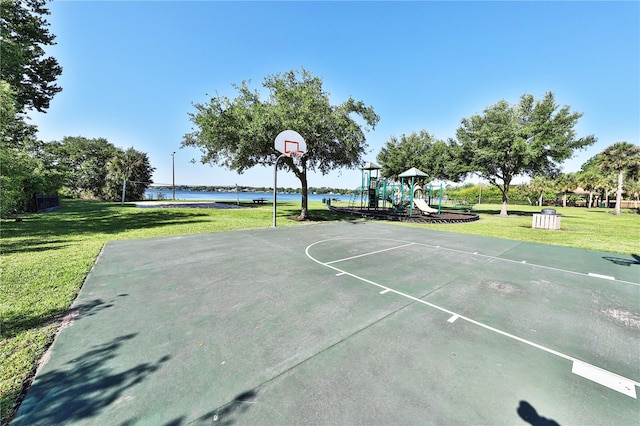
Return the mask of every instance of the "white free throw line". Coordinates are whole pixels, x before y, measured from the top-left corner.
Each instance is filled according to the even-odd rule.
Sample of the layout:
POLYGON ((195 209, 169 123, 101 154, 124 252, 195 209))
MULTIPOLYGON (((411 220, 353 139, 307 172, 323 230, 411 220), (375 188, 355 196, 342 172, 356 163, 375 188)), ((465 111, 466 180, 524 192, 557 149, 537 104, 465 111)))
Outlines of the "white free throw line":
MULTIPOLYGON (((321 265, 335 270, 336 271, 372 285, 394 293, 414 301, 428 306, 451 315, 450 320, 456 316, 455 320, 461 319, 480 327, 562 358, 572 362, 575 368, 576 363, 579 363, 578 371, 589 371, 584 375, 580 374, 581 376, 629 396, 636 398, 635 387, 631 393, 620 390, 625 386, 632 385, 633 387, 640 386, 640 382, 620 376, 612 372, 600 368, 563 353, 536 343, 482 323, 421 299, 393 289, 370 280, 340 269, 327 263, 322 262, 310 255, 309 251, 311 247, 333 239, 328 239, 315 242, 306 247, 305 252, 308 258, 321 265), (612 387, 605 383, 615 382, 616 380, 625 384, 617 387, 612 387), (615 380, 607 380, 601 379, 595 380, 591 377, 606 377, 615 378, 615 380), (599 373, 590 373, 595 371, 599 373)), ((577 374, 572 368, 572 372, 577 374)))
POLYGON ((405 244, 398 246, 388 248, 362 254, 349 257, 328 262, 326 263, 327 265, 354 259, 371 255, 389 251, 409 246, 416 244, 414 243, 407 243, 409 244, 405 244))

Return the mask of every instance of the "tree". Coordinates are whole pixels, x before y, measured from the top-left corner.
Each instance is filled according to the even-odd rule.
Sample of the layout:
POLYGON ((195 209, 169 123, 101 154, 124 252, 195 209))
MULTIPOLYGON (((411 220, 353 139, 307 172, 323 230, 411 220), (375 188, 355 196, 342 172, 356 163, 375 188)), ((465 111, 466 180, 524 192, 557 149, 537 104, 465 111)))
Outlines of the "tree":
POLYGON ((264 99, 259 92, 250 90, 247 82, 233 86, 238 92, 237 98, 231 99, 224 96, 215 96, 207 103, 194 105, 197 111, 188 115, 196 128, 184 137, 182 146, 198 147, 202 152, 201 163, 218 164, 241 173, 256 165, 273 166, 280 153, 274 149, 274 141, 278 133, 286 129, 295 130, 306 140, 307 152, 302 159, 300 167, 296 167, 290 157, 280 163, 293 172, 301 182, 302 194, 301 219, 308 219, 307 196, 307 170, 318 171, 324 174, 341 167, 354 168, 360 165, 367 146, 363 129, 374 128, 379 120, 372 107, 351 98, 339 105, 331 105, 328 93, 323 90, 322 80, 302 69, 266 77, 262 85, 269 93, 264 99), (357 118, 361 119, 365 124, 358 123, 357 118))
POLYGON ((56 157, 66 172, 66 179, 64 185, 74 196, 89 196, 101 199, 104 195, 103 191, 106 185, 108 162, 120 153, 120 150, 104 138, 89 139, 81 136, 73 137, 65 136, 61 142, 47 143, 47 148, 51 154, 56 157))
POLYGON ((533 95, 523 94, 518 105, 510 105, 504 100, 485 109, 482 115, 477 115, 463 119, 456 133, 460 166, 458 173, 462 176, 473 173, 499 188, 502 194, 502 207, 500 215, 507 216, 508 195, 512 179, 519 175, 535 176, 540 175, 550 176, 559 172, 561 162, 571 157, 575 150, 584 148, 596 142, 594 135, 577 139, 574 127, 582 114, 571 112, 568 106, 558 108, 552 92, 547 92, 542 100, 535 101, 533 95))
POLYGON ((567 208, 567 193, 572 191, 576 188, 577 184, 576 173, 562 173, 554 179, 556 189, 562 192, 563 195, 562 200, 562 206, 567 208))
POLYGON ((15 114, 15 105, 13 92, 7 82, 0 81, 0 124, 2 131, 2 136, 0 140, 0 215, 4 216, 25 211, 32 196, 37 193, 56 193, 62 184, 62 175, 56 164, 45 156, 39 156, 37 152, 40 143, 34 139, 35 127, 27 125, 15 114), (13 143, 16 129, 21 129, 20 136, 20 143, 13 143))
POLYGON ((45 6, 48 0, 0 0, 0 34, 2 41, 0 49, 0 56, 2 60, 2 79, 9 83, 16 95, 16 109, 18 113, 23 113, 27 110, 33 109, 44 113, 54 95, 62 90, 55 82, 58 76, 62 73, 62 69, 55 58, 46 55, 43 47, 54 45, 55 36, 48 31, 49 25, 44 16, 51 14, 45 6))
POLYGON ((148 187, 153 182, 151 177, 155 168, 151 167, 146 153, 138 151, 131 147, 125 151, 119 153, 111 159, 107 165, 107 172, 106 186, 104 190, 104 194, 105 198, 112 201, 116 201, 122 198, 123 181, 126 181, 125 188, 125 201, 133 201, 142 199, 145 191, 148 187))
POLYGON ((597 157, 597 162, 601 169, 606 173, 613 173, 617 174, 617 187, 616 194, 615 215, 621 214, 621 203, 624 179, 624 174, 637 173, 640 168, 640 146, 625 142, 618 142, 604 149, 597 157))
POLYGON ((554 191, 555 196, 555 187, 552 180, 545 176, 537 176, 532 178, 528 186, 531 191, 536 194, 537 200, 537 205, 541 207, 543 205, 545 192, 554 191))
POLYGON ((60 188, 60 172, 54 165, 44 162, 30 152, 38 143, 36 137, 37 127, 27 122, 26 112, 33 109, 44 112, 53 96, 61 90, 54 82, 62 70, 54 58, 46 57, 43 47, 54 44, 54 36, 48 32, 48 22, 42 17, 50 13, 44 6, 47 0, 0 0, 0 56, 1 64, 0 87, 0 123, 1 189, 2 215, 12 212, 19 212, 25 209, 30 198, 35 193, 54 193, 60 188))
POLYGON ((594 207, 594 192, 602 188, 602 177, 601 172, 592 159, 583 164, 580 171, 576 173, 576 183, 585 190, 589 192, 589 197, 587 205, 588 209, 594 207))
POLYGON ((443 141, 437 139, 426 131, 422 130, 418 133, 413 132, 407 136, 403 134, 399 139, 393 136, 384 145, 376 158, 382 167, 382 175, 397 181, 398 175, 410 168, 415 167, 428 174, 428 178, 449 179, 451 175, 450 171, 453 159, 450 147, 443 141))

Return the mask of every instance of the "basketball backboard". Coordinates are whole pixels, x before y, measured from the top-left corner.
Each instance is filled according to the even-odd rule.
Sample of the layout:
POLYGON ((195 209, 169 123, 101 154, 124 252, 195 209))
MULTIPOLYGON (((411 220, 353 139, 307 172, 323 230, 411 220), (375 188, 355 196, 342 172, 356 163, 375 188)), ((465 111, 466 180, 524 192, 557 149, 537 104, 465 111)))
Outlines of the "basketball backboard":
POLYGON ((300 134, 292 130, 285 130, 277 135, 274 145, 275 149, 284 154, 290 156, 294 152, 298 153, 302 153, 306 152, 306 143, 303 138, 300 134))

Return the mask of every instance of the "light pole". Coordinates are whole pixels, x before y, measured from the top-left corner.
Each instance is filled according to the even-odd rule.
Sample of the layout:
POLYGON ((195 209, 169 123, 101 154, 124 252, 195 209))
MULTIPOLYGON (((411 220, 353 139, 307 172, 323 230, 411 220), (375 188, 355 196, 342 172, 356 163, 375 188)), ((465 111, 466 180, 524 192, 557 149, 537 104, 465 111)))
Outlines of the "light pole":
POLYGON ((172 158, 172 198, 175 202, 175 155, 176 151, 171 154, 172 158))

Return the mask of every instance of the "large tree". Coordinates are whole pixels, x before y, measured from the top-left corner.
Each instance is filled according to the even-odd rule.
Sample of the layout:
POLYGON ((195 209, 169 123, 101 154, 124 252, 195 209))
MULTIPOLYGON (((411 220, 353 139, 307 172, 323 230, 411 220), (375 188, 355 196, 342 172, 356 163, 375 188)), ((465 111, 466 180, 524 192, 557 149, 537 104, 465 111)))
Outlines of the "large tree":
POLYGON ((382 173, 385 177, 397 180, 398 175, 410 168, 415 167, 426 173, 429 178, 450 179, 452 166, 455 159, 452 153, 452 148, 446 142, 437 139, 426 131, 422 130, 418 133, 413 132, 408 136, 403 134, 398 138, 392 136, 381 149, 376 158, 382 167, 382 173))
POLYGON ((625 174, 637 175, 640 168, 640 146, 625 142, 618 142, 604 149, 597 157, 597 163, 605 173, 609 173, 616 174, 617 182, 615 213, 618 216, 621 212, 621 203, 624 179, 625 174))
POLYGON ((195 127, 192 132, 184 136, 182 146, 198 147, 202 152, 201 163, 218 164, 241 173, 256 165, 273 166, 280 153, 274 149, 274 140, 281 131, 288 129, 296 131, 305 139, 307 150, 298 168, 289 157, 282 161, 283 166, 292 171, 301 182, 302 194, 301 219, 308 219, 307 196, 307 170, 318 171, 324 174, 339 167, 354 168, 360 165, 367 146, 364 131, 375 127, 379 119, 373 108, 351 98, 339 105, 332 105, 328 93, 323 90, 321 78, 314 76, 308 71, 301 69, 266 77, 262 85, 269 93, 264 97, 258 90, 251 90, 247 82, 234 86, 238 95, 233 99, 223 96, 212 97, 208 103, 195 104, 196 112, 188 114, 195 127))
POLYGON ((547 92, 541 100, 535 100, 533 96, 528 94, 522 95, 519 103, 514 106, 503 100, 485 109, 482 114, 463 119, 457 131, 457 143, 459 147, 460 175, 475 174, 499 188, 502 194, 502 204, 501 215, 506 216, 509 192, 512 180, 519 175, 537 176, 557 174, 563 161, 571 157, 575 150, 584 148, 594 143, 597 139, 592 135, 577 139, 574 127, 582 114, 571 111, 568 106, 559 107, 556 103, 552 92, 547 92))
POLYGON ((0 0, 0 144, 1 209, 3 215, 24 210, 29 199, 36 193, 54 193, 60 188, 61 179, 57 167, 53 164, 43 161, 32 153, 33 147, 40 145, 36 138, 37 127, 28 122, 27 112, 31 110, 45 112, 53 96, 61 90, 54 82, 61 73, 62 69, 54 58, 46 56, 44 48, 54 44, 54 37, 48 30, 48 24, 44 17, 49 14, 45 0, 0 0))
POLYGON ((104 138, 98 138, 92 139, 80 136, 74 137, 65 136, 61 142, 51 142, 47 144, 47 149, 51 154, 59 159, 60 164, 66 172, 65 186, 69 192, 75 196, 86 196, 98 198, 104 197, 104 191, 108 172, 107 165, 112 159, 120 154, 121 150, 104 138))
POLYGON ((50 100, 62 89, 54 83, 58 76, 62 73, 62 69, 55 58, 46 55, 44 48, 55 44, 55 36, 48 31, 49 24, 44 17, 50 14, 46 6, 47 0, 0 0, 0 34, 2 41, 0 49, 0 56, 2 60, 2 79, 8 82, 16 95, 16 107, 18 114, 34 109, 43 113, 49 106, 50 100))

